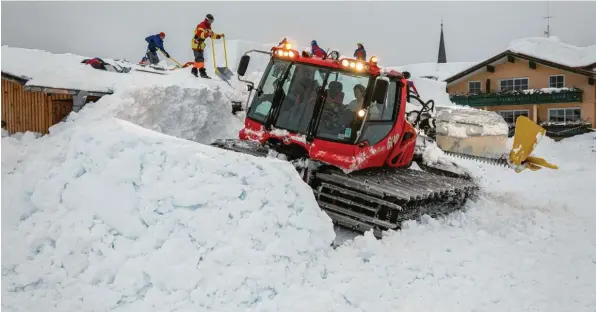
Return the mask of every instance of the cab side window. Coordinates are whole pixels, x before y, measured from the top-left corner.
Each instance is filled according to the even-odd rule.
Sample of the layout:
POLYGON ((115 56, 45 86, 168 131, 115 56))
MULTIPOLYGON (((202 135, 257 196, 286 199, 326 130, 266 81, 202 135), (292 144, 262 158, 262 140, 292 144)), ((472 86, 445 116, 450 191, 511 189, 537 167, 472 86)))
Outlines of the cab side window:
POLYGON ((379 104, 375 103, 371 103, 369 110, 368 120, 373 121, 392 121, 394 112, 396 108, 396 101, 397 85, 395 81, 391 81, 389 85, 386 98, 385 103, 379 104))
POLYGON ((385 103, 380 104, 372 103, 369 108, 369 112, 363 131, 362 135, 357 143, 367 141, 371 145, 375 145, 387 136, 393 127, 396 113, 398 110, 398 106, 400 93, 398 90, 396 81, 391 81, 389 85, 388 92, 385 103))
POLYGON ((250 118, 260 122, 264 122, 271 108, 274 94, 278 81, 281 81, 283 73, 289 64, 290 63, 277 61, 272 63, 267 74, 266 78, 261 86, 262 93, 258 96, 255 92, 252 102, 247 115, 250 118))

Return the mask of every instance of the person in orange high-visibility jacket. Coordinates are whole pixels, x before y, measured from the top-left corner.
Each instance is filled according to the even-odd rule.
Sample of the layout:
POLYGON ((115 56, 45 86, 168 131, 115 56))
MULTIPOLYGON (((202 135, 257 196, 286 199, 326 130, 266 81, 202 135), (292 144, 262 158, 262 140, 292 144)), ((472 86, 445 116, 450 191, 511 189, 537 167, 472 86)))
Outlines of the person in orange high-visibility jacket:
POLYGON ((193 52, 194 58, 194 62, 193 67, 190 72, 197 77, 199 72, 202 78, 210 78, 206 73, 204 66, 204 50, 206 45, 205 40, 208 38, 221 39, 225 34, 216 34, 212 31, 211 26, 214 20, 213 16, 211 14, 207 14, 205 20, 198 24, 194 32, 194 36, 191 41, 191 45, 193 52))

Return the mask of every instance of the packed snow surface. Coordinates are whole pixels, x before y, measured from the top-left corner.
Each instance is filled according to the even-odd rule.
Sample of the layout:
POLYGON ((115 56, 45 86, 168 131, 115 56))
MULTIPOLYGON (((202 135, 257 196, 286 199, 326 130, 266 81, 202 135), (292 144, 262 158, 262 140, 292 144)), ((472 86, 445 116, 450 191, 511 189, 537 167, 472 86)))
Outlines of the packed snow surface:
POLYGON ((513 52, 520 53, 547 60, 572 67, 581 67, 590 65, 596 63, 596 44, 585 47, 578 47, 563 42, 557 37, 553 37, 548 38, 536 37, 518 39, 511 42, 508 49, 513 52))

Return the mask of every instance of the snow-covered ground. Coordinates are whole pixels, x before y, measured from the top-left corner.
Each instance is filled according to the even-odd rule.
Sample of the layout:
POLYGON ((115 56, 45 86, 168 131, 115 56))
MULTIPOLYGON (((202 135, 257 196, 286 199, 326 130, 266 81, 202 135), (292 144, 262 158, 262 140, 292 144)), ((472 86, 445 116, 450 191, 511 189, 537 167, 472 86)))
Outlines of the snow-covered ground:
MULTIPOLYGON (((126 85, 52 128, 49 135, 36 139, 30 134, 2 139, 2 309, 8 311, 357 311, 385 310, 408 311, 594 311, 596 307, 596 219, 594 212, 596 175, 596 134, 592 133, 556 142, 544 137, 534 153, 561 167, 517 174, 507 169, 460 159, 479 179, 484 190, 477 202, 469 202, 465 210, 440 220, 426 218, 421 222, 408 222, 403 229, 377 241, 370 233, 350 239, 342 238, 344 244, 334 249, 331 245, 335 238, 331 221, 317 206, 315 198, 291 165, 275 159, 262 159, 221 150, 202 144, 219 137, 234 137, 242 121, 231 115, 227 97, 236 94, 221 82, 182 77, 164 77, 151 85, 126 85)), ((427 91, 444 97, 434 80, 427 91)), ((423 95, 424 81, 416 85, 423 95)))

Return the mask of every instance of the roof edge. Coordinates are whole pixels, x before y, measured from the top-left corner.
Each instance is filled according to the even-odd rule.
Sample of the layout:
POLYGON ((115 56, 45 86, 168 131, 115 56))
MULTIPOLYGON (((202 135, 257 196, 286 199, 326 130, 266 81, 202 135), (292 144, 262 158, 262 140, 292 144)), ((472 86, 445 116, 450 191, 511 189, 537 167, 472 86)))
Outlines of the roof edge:
POLYGON ((112 94, 112 92, 108 92, 92 91, 74 89, 58 88, 50 87, 35 85, 25 85, 25 91, 38 92, 50 93, 59 94, 68 94, 75 95, 81 92, 85 92, 89 96, 103 96, 112 94))
POLYGON ((10 80, 23 85, 27 83, 30 79, 29 77, 20 76, 16 75, 6 72, 2 71, 1 73, 1 77, 4 79, 10 80))

